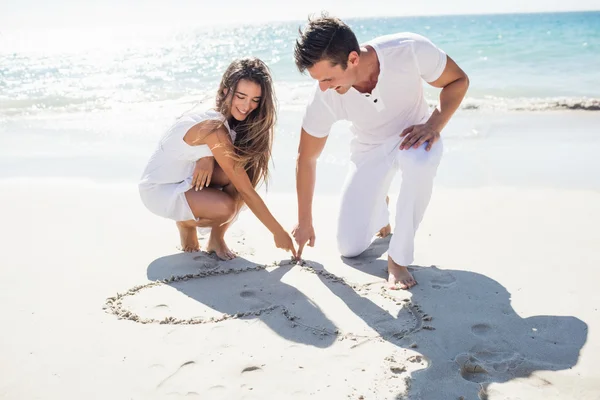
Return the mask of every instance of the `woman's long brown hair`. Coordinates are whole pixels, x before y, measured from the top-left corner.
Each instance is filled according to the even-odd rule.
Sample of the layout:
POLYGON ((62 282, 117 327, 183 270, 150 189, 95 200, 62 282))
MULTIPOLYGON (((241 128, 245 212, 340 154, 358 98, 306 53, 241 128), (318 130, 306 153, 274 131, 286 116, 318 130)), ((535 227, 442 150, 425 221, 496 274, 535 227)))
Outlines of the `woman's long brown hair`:
POLYGON ((271 157, 274 129, 276 121, 276 102, 271 75, 269 70, 265 63, 256 58, 242 58, 232 62, 223 75, 216 98, 216 109, 229 121, 234 121, 234 129, 237 135, 234 144, 234 153, 229 155, 236 161, 238 166, 245 169, 254 188, 262 182, 266 182, 269 175, 269 164, 271 157), (260 85, 262 91, 258 107, 249 114, 245 120, 238 123, 233 120, 231 113, 232 98, 240 80, 247 80, 260 85))

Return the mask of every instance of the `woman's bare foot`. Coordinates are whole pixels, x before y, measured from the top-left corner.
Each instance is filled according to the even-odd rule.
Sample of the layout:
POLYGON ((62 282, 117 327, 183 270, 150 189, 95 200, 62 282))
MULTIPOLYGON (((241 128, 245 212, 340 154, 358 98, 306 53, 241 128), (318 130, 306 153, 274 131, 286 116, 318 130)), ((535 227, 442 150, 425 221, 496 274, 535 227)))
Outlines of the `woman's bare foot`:
POLYGON ((408 289, 412 287, 418 283, 415 280, 412 275, 405 266, 401 266, 396 263, 388 256, 388 270, 389 274, 388 281, 390 289, 398 289, 398 285, 402 289, 408 289))
POLYGON ((176 224, 179 230, 181 242, 182 251, 187 252, 199 252, 200 248, 196 230, 196 221, 177 221, 176 224))
POLYGON ((209 253, 215 253, 221 259, 227 261, 236 258, 236 255, 228 247, 225 242, 223 238, 214 237, 212 232, 208 242, 206 251, 209 253))
MULTIPOLYGON (((380 238, 384 238, 388 236, 391 232, 391 226, 388 222, 387 226, 384 227, 380 229, 376 236, 380 238)), ((386 196, 386 203, 389 207, 389 196, 386 196)))

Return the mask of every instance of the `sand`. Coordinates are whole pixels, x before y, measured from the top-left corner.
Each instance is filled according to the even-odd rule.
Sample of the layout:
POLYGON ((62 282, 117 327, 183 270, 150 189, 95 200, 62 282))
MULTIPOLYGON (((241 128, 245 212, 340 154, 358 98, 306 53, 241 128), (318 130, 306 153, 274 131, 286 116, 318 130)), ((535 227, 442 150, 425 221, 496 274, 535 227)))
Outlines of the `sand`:
MULTIPOLYGON (((83 181, 21 180, 0 183, 2 260, 0 270, 0 305, 3 339, 0 346, 0 399, 16 399, 506 399, 600 399, 600 296, 597 288, 600 260, 600 193, 593 191, 491 187, 435 190, 432 202, 417 236, 415 265, 410 267, 419 284, 410 291, 390 291, 384 286, 387 239, 377 239, 363 255, 353 259, 340 258, 335 249, 336 197, 318 194, 315 202, 316 246, 305 250, 303 263, 291 263, 288 254, 274 248, 272 238, 249 211, 244 212, 227 237, 239 257, 227 263, 205 253, 180 253, 175 225, 144 210, 132 185, 97 185, 83 181)), ((295 222, 295 195, 275 193, 266 196, 267 203, 288 228, 295 222)))

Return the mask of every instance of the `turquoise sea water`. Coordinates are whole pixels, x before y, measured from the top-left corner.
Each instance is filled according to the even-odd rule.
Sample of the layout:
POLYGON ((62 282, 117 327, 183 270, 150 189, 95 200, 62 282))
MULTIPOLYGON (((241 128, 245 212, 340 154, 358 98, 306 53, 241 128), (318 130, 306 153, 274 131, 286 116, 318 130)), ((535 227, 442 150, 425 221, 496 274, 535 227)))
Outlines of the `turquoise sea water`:
MULTIPOLYGON (((137 180, 158 138, 177 116, 203 100, 209 104, 223 71, 233 58, 250 55, 261 57, 272 68, 279 102, 279 111, 274 154, 274 187, 293 191, 293 169, 302 112, 313 84, 310 77, 297 73, 292 56, 294 41, 302 21, 251 25, 181 28, 177 27, 113 28, 80 30, 0 31, 0 178, 27 177, 74 177, 97 180, 137 180)), ((471 85, 461 110, 444 131, 446 158, 468 173, 474 169, 482 170, 482 160, 496 160, 495 169, 478 179, 485 184, 510 170, 515 173, 494 182, 513 183, 516 176, 526 182, 528 168, 548 183, 561 171, 567 171, 565 182, 589 182, 590 161, 599 174, 600 166, 594 156, 600 145, 597 134, 596 111, 600 109, 600 12, 357 19, 347 20, 362 42, 380 35, 403 31, 415 32, 426 36, 443 49, 469 74, 471 85), (530 154, 523 146, 509 154, 521 154, 508 169, 504 161, 511 146, 519 146, 516 140, 546 147, 544 164, 534 164, 539 148, 530 154), (588 144, 574 148, 579 154, 565 156, 563 140, 574 143, 580 139, 588 144), (582 109, 587 117, 570 116, 565 120, 561 113, 566 109, 582 109), (562 169, 552 158, 572 161, 562 169)), ((340 185, 347 166, 349 133, 344 123, 334 127, 322 159, 331 175, 332 188, 340 185)), ((440 182, 451 182, 458 175, 451 168, 440 170, 440 182)), ((435 104, 438 90, 426 86, 428 100, 435 104)))
MULTIPOLYGON (((262 25, 185 28, 113 30, 18 32, 2 32, 0 39, 0 115, 4 116, 37 113, 44 110, 62 112, 113 108, 125 104, 182 99, 190 96, 199 98, 212 93, 221 74, 231 59, 243 55, 256 55, 268 63, 281 90, 279 94, 282 106, 304 101, 304 96, 289 97, 286 88, 310 85, 310 79, 296 72, 292 57, 293 43, 301 22, 276 22, 262 25)), ((402 31, 412 31, 426 36, 443 49, 469 74, 472 83, 466 107, 493 106, 532 109, 555 106, 553 100, 560 99, 576 107, 591 108, 589 99, 600 98, 600 12, 566 13, 359 19, 348 20, 362 42, 377 36, 402 31)))

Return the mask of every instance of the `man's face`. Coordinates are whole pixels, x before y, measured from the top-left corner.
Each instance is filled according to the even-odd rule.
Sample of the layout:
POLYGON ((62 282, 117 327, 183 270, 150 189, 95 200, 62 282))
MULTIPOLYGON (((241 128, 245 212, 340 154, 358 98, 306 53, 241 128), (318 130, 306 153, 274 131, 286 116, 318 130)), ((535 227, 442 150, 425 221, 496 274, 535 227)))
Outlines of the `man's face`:
POLYGON ((336 90, 340 94, 345 94, 351 88, 355 81, 354 64, 350 62, 345 70, 339 65, 332 66, 331 62, 328 60, 322 60, 311 67, 307 69, 312 78, 319 82, 320 91, 325 91, 328 89, 336 90))

